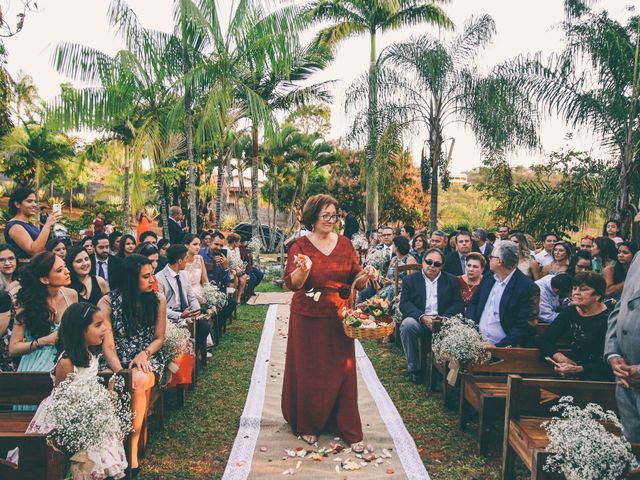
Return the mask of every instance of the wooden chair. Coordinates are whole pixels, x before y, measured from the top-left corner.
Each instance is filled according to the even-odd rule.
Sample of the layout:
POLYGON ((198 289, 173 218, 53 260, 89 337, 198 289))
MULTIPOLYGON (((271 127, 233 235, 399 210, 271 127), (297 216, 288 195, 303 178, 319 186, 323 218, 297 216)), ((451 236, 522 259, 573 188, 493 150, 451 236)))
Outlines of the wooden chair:
MULTIPOLYGON (((46 436, 42 434, 26 434, 25 432, 36 411, 22 411, 2 410, 0 414, 0 469, 0 477, 4 480, 35 479, 56 480, 64 477, 65 465, 65 456, 60 452, 48 446, 46 436), (6 452, 17 447, 20 449, 18 466, 5 460, 6 452)), ((53 388, 53 382, 48 372, 1 372, 0 377, 0 405, 7 407, 17 404, 30 405, 37 405, 49 395, 53 388)), ((122 370, 119 374, 125 378, 125 390, 131 393, 131 370, 122 370)), ((124 443, 128 461, 130 453, 130 439, 124 443)), ((112 374, 105 375, 101 377, 110 377, 112 374)))
POLYGON ((541 358, 540 350, 533 348, 504 348, 495 347, 488 349, 491 355, 491 360, 486 364, 473 366, 460 376, 459 426, 464 431, 469 416, 468 411, 469 407, 479 414, 478 437, 478 447, 480 455, 486 455, 488 448, 488 424, 490 420, 503 418, 507 394, 507 374, 516 374, 535 376, 557 377, 552 365, 541 358))
POLYGON ((542 423, 554 415, 550 410, 562 396, 572 396, 575 404, 582 407, 591 402, 599 404, 603 409, 617 411, 614 382, 601 382, 523 378, 518 375, 509 375, 507 385, 507 395, 504 426, 502 470, 502 479, 514 479, 514 465, 515 455, 519 456, 531 473, 531 480, 563 478, 563 476, 547 473, 543 469, 546 459, 550 454, 546 451, 549 441, 545 430, 541 427, 542 423))
MULTIPOLYGON (((399 298, 400 291, 399 284, 399 274, 405 272, 413 272, 421 270, 422 266, 419 264, 411 264, 405 265, 397 266, 394 271, 394 299, 399 298)), ((394 341, 395 345, 401 348, 401 343, 399 327, 400 329, 400 323, 395 320, 396 326, 394 333, 394 341)))

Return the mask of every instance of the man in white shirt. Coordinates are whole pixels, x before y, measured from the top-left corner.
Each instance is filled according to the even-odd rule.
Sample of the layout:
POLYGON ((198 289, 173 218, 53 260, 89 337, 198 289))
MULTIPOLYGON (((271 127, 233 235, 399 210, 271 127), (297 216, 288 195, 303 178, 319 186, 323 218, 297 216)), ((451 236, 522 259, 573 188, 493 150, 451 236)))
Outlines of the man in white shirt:
POLYGON ((561 305, 561 298, 565 298, 571 295, 572 287, 572 280, 571 276, 565 273, 555 275, 548 275, 540 279, 535 282, 540 290, 540 298, 539 321, 545 323, 552 323, 559 314, 561 305))
POLYGON ((535 259, 540 266, 543 267, 553 262, 553 250, 555 243, 557 243, 558 239, 557 235, 551 233, 547 233, 542 235, 543 249, 534 255, 535 259))
POLYGON ((399 305, 400 311, 404 317, 400 326, 400 336, 407 361, 410 380, 417 385, 423 383, 423 373, 420 366, 419 351, 419 339, 426 341, 430 340, 432 325, 435 318, 439 316, 451 316, 462 312, 464 308, 457 279, 452 275, 442 271, 444 263, 444 256, 438 248, 430 248, 424 253, 422 268, 420 272, 404 277, 399 305))
POLYGON ((527 346, 532 344, 534 331, 530 323, 537 318, 539 307, 539 289, 535 283, 527 277, 517 268, 519 260, 519 250, 517 244, 506 239, 495 246, 490 259, 490 267, 492 274, 485 275, 476 292, 471 299, 467 307, 467 317, 479 324, 480 333, 488 343, 500 347, 522 345, 527 346))

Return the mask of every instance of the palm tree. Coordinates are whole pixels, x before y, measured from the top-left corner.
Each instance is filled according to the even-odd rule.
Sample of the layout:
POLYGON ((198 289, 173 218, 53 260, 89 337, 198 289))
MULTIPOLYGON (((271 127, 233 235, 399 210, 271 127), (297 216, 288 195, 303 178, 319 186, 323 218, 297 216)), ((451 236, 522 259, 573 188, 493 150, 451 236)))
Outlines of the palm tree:
POLYGON ((38 90, 31 76, 22 71, 19 71, 17 78, 14 82, 13 89, 16 105, 16 116, 20 119, 25 112, 30 117, 31 116, 33 108, 38 99, 39 101, 38 90))
POLYGON ((44 179, 52 179, 61 173, 60 160, 74 158, 74 148, 68 137, 62 134, 53 132, 47 128, 33 123, 23 123, 23 127, 17 127, 2 139, 1 146, 3 171, 19 185, 31 187, 38 192, 44 179))
POLYGON ((375 162, 379 131, 378 100, 378 85, 376 40, 378 32, 384 32, 422 23, 428 23, 445 28, 452 28, 452 23, 442 9, 429 2, 418 0, 315 0, 308 9, 309 18, 321 22, 334 22, 334 24, 322 30, 319 35, 319 40, 331 46, 357 35, 369 34, 370 44, 367 121, 368 133, 366 176, 366 210, 367 232, 377 228, 378 220, 378 189, 375 162))
POLYGON ((228 28, 224 31, 216 2, 203 0, 199 4, 198 20, 201 30, 207 33, 207 43, 212 53, 203 63, 194 67, 189 74, 189 80, 193 85, 206 86, 209 94, 203 102, 202 119, 195 133, 203 143, 210 142, 220 148, 229 129, 240 119, 246 119, 250 123, 251 139, 252 200, 251 213, 254 235, 258 236, 258 174, 260 167, 260 135, 261 129, 267 137, 276 129, 275 113, 317 99, 324 100, 328 98, 324 85, 315 85, 302 88, 296 82, 307 79, 317 70, 323 68, 331 58, 330 52, 323 45, 301 46, 298 34, 304 25, 301 7, 289 6, 268 13, 258 0, 239 0, 232 10, 228 28), (235 109, 234 121, 225 121, 225 113, 235 109))
MULTIPOLYGON (((444 145, 447 140, 446 128, 453 123, 462 123, 472 130, 489 160, 503 160, 506 150, 514 145, 532 147, 538 144, 535 122, 535 113, 527 102, 518 97, 517 88, 493 73, 483 77, 476 69, 474 63, 478 55, 490 42, 495 32, 495 23, 489 15, 467 21, 463 31, 447 44, 431 36, 425 35, 389 46, 381 54, 379 83, 382 106, 380 110, 382 121, 390 125, 394 123, 404 127, 414 124, 427 130, 427 154, 422 154, 421 177, 424 191, 431 189, 430 229, 437 230, 438 196, 438 175, 446 175, 449 157, 444 155, 444 145)), ((365 81, 354 86, 348 95, 356 102, 364 103, 367 95, 365 81)))
POLYGON ((540 104, 547 113, 557 113, 571 126, 586 126, 602 139, 603 145, 612 153, 619 176, 615 205, 612 209, 623 224, 626 233, 633 212, 632 199, 632 188, 640 163, 640 22, 636 15, 625 25, 610 18, 606 11, 595 13, 590 6, 595 2, 588 0, 565 0, 567 20, 564 24, 566 46, 563 52, 543 62, 539 55, 532 57, 521 57, 507 64, 503 73, 516 81, 523 91, 540 104))

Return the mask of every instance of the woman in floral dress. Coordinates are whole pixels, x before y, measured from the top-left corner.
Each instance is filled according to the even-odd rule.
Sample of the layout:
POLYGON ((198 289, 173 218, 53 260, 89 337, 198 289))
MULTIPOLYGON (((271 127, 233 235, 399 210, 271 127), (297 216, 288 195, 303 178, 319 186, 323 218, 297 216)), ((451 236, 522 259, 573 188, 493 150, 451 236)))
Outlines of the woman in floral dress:
POLYGON ((101 299, 98 305, 107 320, 108 331, 103 344, 104 355, 108 366, 114 373, 124 368, 131 368, 133 376, 132 400, 132 409, 134 413, 131 455, 131 467, 134 472, 139 471, 138 460, 138 441, 146 414, 151 389, 161 376, 165 365, 165 359, 162 350, 166 326, 166 299, 161 293, 153 291, 154 279, 152 263, 148 258, 138 254, 132 254, 124 259, 122 270, 122 286, 101 299))

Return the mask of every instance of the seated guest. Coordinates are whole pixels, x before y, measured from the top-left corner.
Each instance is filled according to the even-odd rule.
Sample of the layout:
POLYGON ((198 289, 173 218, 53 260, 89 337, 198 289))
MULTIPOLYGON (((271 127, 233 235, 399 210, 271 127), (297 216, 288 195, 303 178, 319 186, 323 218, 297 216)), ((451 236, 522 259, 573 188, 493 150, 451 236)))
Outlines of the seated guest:
POLYGON ((609 266, 604 269, 603 275, 607 286, 605 292, 605 296, 617 299, 620 297, 629 268, 637 249, 636 245, 631 242, 620 242, 618 246, 617 262, 613 266, 609 266))
POLYGON ((16 269, 17 271, 17 256, 14 250, 6 244, 0 244, 0 289, 8 292, 13 298, 19 288, 19 284, 17 280, 16 269))
POLYGON ((66 260, 67 250, 65 243, 61 240, 57 238, 53 238, 48 240, 45 246, 45 250, 53 253, 62 259, 66 260))
MULTIPOLYGON (((415 259, 409 254, 410 244, 406 237, 400 236, 396 236, 393 241, 392 249, 394 256, 393 258, 387 274, 382 281, 383 285, 378 293, 382 297, 390 300, 394 300, 394 281, 395 273, 398 267, 411 264, 416 264, 415 259)), ((402 280, 407 274, 407 272, 400 272, 398 277, 399 279, 399 286, 401 286, 402 280)))
POLYGON ((455 276, 463 275, 466 270, 466 257, 472 252, 472 242, 471 233, 462 230, 455 235, 455 250, 453 251, 447 256, 444 267, 444 271, 455 276))
POLYGON ((561 310, 562 299, 569 297, 573 283, 572 282, 572 276, 563 273, 556 275, 548 275, 540 279, 535 282, 540 290, 540 296, 539 313, 538 318, 541 323, 552 323, 556 318, 561 310))
POLYGON ((163 269, 167 264, 167 250, 171 245, 170 241, 164 238, 159 240, 157 244, 159 253, 158 265, 155 271, 156 273, 163 269))
POLYGON ((585 235, 585 236, 581 238, 580 246, 580 250, 584 250, 589 252, 591 255, 594 242, 594 237, 590 235, 585 235))
POLYGON ((158 236, 155 232, 149 230, 142 232, 140 235, 138 243, 146 243, 144 242, 156 244, 158 243, 158 236))
MULTIPOLYGON (((61 353, 51 373, 55 387, 65 380, 72 382, 76 380, 95 377, 98 373, 99 362, 98 358, 106 331, 103 314, 92 304, 82 302, 71 305, 63 315, 59 329, 61 353)), ((91 446, 84 452, 87 457, 87 474, 75 478, 105 479, 110 478, 125 478, 127 463, 122 441, 114 435, 110 435, 102 442, 91 446)), ((49 433, 52 427, 47 411, 53 400, 54 393, 41 402, 37 412, 31 420, 26 433, 40 434, 49 433)), ((91 417, 84 417, 83 422, 91 422, 91 417)))
MULTIPOLYGON (((212 242, 210 248, 201 248, 200 255, 203 258, 209 282, 214 283, 223 291, 225 292, 231 281, 231 276, 229 271, 228 260, 224 254, 225 236, 220 232, 214 232, 212 242)), ((229 296, 227 305, 218 314, 222 323, 226 322, 230 315, 237 305, 233 298, 229 296)))
POLYGON ((594 241, 591 251, 593 272, 603 274, 604 270, 607 266, 614 266, 617 256, 617 248, 614 242, 607 237, 597 237, 594 241))
POLYGON ((81 246, 73 246, 69 251, 67 255, 66 264, 71 276, 71 286, 78 294, 79 301, 90 303, 97 306, 98 301, 109 292, 109 287, 106 281, 101 277, 91 274, 91 260, 86 250, 81 246))
POLYGON ((540 268, 536 260, 532 256, 528 241, 524 234, 521 232, 512 232, 508 238, 519 247, 519 258, 518 269, 528 277, 536 280, 541 277, 541 273, 540 268))
POLYGON ((194 293, 200 304, 204 304, 205 302, 202 296, 202 287, 209 283, 206 268, 203 260, 199 253, 201 246, 200 238, 196 235, 188 233, 183 238, 183 243, 187 248, 187 253, 186 257, 185 270, 189 276, 190 284, 194 293))
MULTIPOLYGON (((167 316, 171 321, 178 322, 183 319, 193 319, 201 314, 201 306, 192 288, 189 275, 185 270, 187 260, 187 247, 182 244, 170 246, 167 252, 168 265, 156 275, 160 290, 166 298, 167 310, 167 316)), ((196 349, 200 350, 205 344, 207 336, 211 333, 208 321, 200 318, 196 322, 196 349)))
POLYGON ((553 252, 553 261, 542 268, 542 276, 549 275, 549 274, 553 275, 567 271, 572 255, 571 249, 567 243, 562 241, 554 243, 553 252))
POLYGON ((487 243, 491 245, 492 247, 495 245, 496 239, 496 234, 493 232, 488 232, 487 235, 487 243))
POLYGON ((123 235, 120 231, 115 230, 108 235, 109 242, 111 251, 111 255, 112 254, 117 256, 120 250, 120 245, 121 239, 123 235))
POLYGON ((541 268, 543 268, 554 261, 553 252, 554 245, 558 242, 558 238, 556 234, 550 233, 544 233, 541 237, 542 242, 543 246, 542 250, 534 255, 534 258, 541 268))
MULTIPOLYGON (((146 257, 150 260, 154 273, 158 271, 159 250, 155 244, 146 242, 143 242, 138 245, 135 252, 146 257)), ((158 292, 159 288, 156 278, 154 274, 154 282, 153 291, 158 292)))
POLYGON ((129 234, 125 234, 120 238, 119 247, 118 251, 117 256, 121 258, 124 258, 134 253, 136 246, 136 240, 134 236, 129 234))
POLYGON ((94 253, 93 242, 93 237, 91 236, 84 236, 79 243, 87 252, 89 256, 93 256, 95 252, 94 253))
POLYGON ((487 242, 487 231, 481 228, 473 229, 472 236, 472 240, 475 241, 480 253, 484 256, 487 261, 492 252, 493 246, 491 243, 487 242))
POLYGON ((412 225, 408 224, 406 224, 401 228, 400 233, 400 235, 404 237, 411 243, 415 235, 415 229, 412 225))
MULTIPOLYGON (((58 328, 63 314, 68 306, 78 301, 78 296, 75 290, 68 288, 70 284, 70 274, 63 260, 51 252, 45 251, 33 257, 30 263, 23 267, 20 274, 20 289, 16 296, 16 317, 9 347, 9 354, 20 358, 17 372, 49 372, 54 366, 57 355, 56 344, 58 337, 58 328)), ((25 407, 24 409, 35 410, 35 407, 25 407)))
POLYGON ((431 248, 437 248, 444 252, 448 249, 448 239, 445 233, 439 230, 435 230, 431 234, 428 247, 431 248))
POLYGON ((9 354, 9 347, 13 326, 13 321, 11 313, 12 307, 12 296, 5 290, 0 290, 0 372, 14 372, 17 367, 16 359, 9 354))
POLYGON ((109 290, 115 290, 119 285, 121 275, 122 259, 114 255, 110 254, 110 242, 109 238, 105 233, 97 234, 93 237, 94 253, 91 257, 91 274, 103 278, 109 286, 109 290))
POLYGON ((463 312, 464 308, 457 279, 453 275, 443 272, 444 256, 439 249, 431 248, 425 252, 421 271, 407 276, 403 281, 400 299, 399 308, 404 318, 400 326, 400 335, 404 351, 407 358, 408 370, 411 381, 416 384, 422 383, 422 377, 423 373, 420 368, 418 341, 419 337, 430 337, 433 322, 436 317, 441 316, 449 317, 463 312))
POLYGON ((559 365, 554 368, 556 372, 565 377, 576 377, 587 380, 613 380, 611 368, 604 360, 604 344, 607 331, 609 311, 602 300, 605 294, 605 282, 601 275, 591 272, 578 272, 573 280, 572 299, 572 305, 563 310, 545 332, 538 338, 537 342, 542 354, 553 359, 559 365), (566 354, 560 352, 556 345, 559 339, 568 340, 570 352, 566 354))
POLYGON ((242 300, 246 302, 250 298, 254 295, 255 289, 264 278, 264 273, 257 267, 253 264, 253 258, 246 245, 240 244, 239 248, 242 261, 246 264, 245 273, 250 277, 242 300))
POLYGON ((490 260, 490 269, 493 274, 485 275, 478 289, 467 306, 466 314, 468 318, 474 320, 479 326, 480 333, 487 342, 496 346, 501 347, 522 345, 527 346, 533 343, 533 329, 529 323, 538 318, 539 290, 535 283, 521 272, 517 267, 519 260, 519 247, 509 240, 504 240, 495 245, 490 260))
POLYGON ((8 211, 10 219, 5 226, 4 234, 6 242, 16 253, 19 262, 27 261, 33 256, 45 250, 45 245, 55 223, 62 218, 62 214, 58 212, 50 214, 41 229, 30 220, 35 215, 37 207, 37 196, 34 190, 22 186, 14 189, 10 196, 8 204, 8 211))
POLYGON ((415 236, 412 242, 412 247, 410 251, 410 255, 415 259, 416 263, 422 264, 422 258, 425 252, 428 247, 428 243, 424 235, 425 234, 420 233, 415 236))
POLYGON ((592 262, 592 256, 588 251, 584 250, 579 250, 572 258, 570 262, 566 273, 573 277, 576 273, 589 271, 593 271, 592 262))
POLYGON ((146 418, 150 392, 155 383, 161 378, 165 365, 165 358, 162 348, 166 331, 167 309, 164 294, 153 292, 153 273, 150 260, 138 254, 132 254, 122 261, 122 284, 99 301, 98 307, 104 314, 107 331, 103 343, 104 360, 109 368, 115 373, 126 367, 132 370, 133 381, 131 403, 133 414, 133 432, 131 436, 130 467, 135 475, 139 470, 138 447, 143 424, 146 418))
POLYGON ((232 232, 227 235, 227 257, 231 264, 230 268, 233 278, 233 282, 237 289, 235 300, 239 300, 243 297, 247 287, 249 279, 249 275, 245 271, 245 267, 239 247, 241 238, 238 234, 232 232))
POLYGON ((466 262, 466 273, 457 277, 463 302, 466 307, 480 284, 486 264, 485 256, 477 252, 472 252, 467 255, 466 262))

